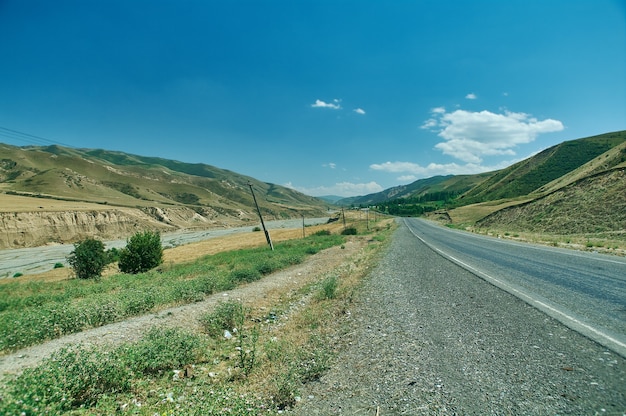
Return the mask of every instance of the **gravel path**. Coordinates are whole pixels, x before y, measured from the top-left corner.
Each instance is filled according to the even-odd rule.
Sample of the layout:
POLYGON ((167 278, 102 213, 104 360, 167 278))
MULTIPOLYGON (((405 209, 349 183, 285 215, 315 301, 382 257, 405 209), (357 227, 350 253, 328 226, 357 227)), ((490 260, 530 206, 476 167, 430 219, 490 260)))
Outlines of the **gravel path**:
POLYGON ((345 325, 349 332, 339 341, 344 347, 332 369, 318 381, 311 383, 301 390, 302 401, 289 413, 301 415, 423 415, 547 415, 564 414, 587 415, 626 415, 626 360, 573 331, 514 297, 439 256, 410 234, 406 226, 400 225, 384 258, 370 276, 345 325))

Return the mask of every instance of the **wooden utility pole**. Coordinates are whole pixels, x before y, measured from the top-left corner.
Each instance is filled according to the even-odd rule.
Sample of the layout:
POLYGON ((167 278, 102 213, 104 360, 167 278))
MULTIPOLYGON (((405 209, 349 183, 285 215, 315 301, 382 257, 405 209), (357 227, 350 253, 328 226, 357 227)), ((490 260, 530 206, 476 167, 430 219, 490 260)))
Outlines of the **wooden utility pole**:
POLYGON ((266 228, 264 223, 260 209, 255 196, 251 182, 248 182, 253 198, 256 207, 261 223, 262 227, 266 237, 267 242, 273 252, 274 249, 269 233, 266 228))

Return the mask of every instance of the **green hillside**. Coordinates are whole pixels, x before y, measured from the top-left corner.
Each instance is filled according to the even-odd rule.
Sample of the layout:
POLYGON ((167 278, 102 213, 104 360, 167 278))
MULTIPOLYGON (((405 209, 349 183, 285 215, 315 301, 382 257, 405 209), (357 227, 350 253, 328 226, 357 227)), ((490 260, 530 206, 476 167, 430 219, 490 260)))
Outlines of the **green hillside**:
POLYGON ((479 202, 490 201, 506 198, 514 198, 530 194, 547 184, 567 174, 614 147, 626 141, 626 131, 620 131, 571 141, 567 141, 552 147, 534 156, 495 173, 488 179, 464 194, 464 204, 479 202))

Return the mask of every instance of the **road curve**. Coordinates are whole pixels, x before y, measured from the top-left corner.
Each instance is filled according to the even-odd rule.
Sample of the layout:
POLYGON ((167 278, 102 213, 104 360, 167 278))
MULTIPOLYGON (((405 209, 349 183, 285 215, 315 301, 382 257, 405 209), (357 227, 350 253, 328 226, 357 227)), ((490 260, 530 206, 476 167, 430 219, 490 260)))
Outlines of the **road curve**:
POLYGON ((516 296, 575 330, 587 336, 626 358, 626 259, 618 257, 515 242, 450 229, 425 220, 412 218, 403 220, 414 235, 440 254, 482 278, 516 296))

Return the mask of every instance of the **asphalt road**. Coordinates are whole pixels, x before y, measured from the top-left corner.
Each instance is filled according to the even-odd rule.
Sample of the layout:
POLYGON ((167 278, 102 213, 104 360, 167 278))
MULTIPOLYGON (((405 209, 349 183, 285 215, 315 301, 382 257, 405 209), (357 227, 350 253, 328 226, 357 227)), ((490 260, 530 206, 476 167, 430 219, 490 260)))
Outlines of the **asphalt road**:
POLYGON ((433 249, 466 269, 534 306, 573 329, 626 357, 626 258, 521 243, 454 230, 420 219, 404 219, 405 223, 414 235, 433 249))
MULTIPOLYGON (((493 415, 626 415, 626 359, 547 315, 527 302, 491 284, 476 271, 449 261, 441 252, 451 240, 479 251, 488 250, 489 244, 464 233, 457 233, 419 221, 398 219, 400 226, 394 234, 385 253, 367 277, 353 304, 346 303, 350 313, 338 319, 345 331, 333 339, 341 348, 331 367, 319 380, 307 384, 301 391, 301 402, 291 413, 304 416, 321 415, 493 415), (434 251, 421 238, 439 246, 434 251)), ((534 257, 544 256, 544 252, 539 248, 534 257)), ((519 255, 517 247, 513 246, 511 255, 519 255)), ((497 266, 507 274, 505 266, 497 266)))
MULTIPOLYGON (((44 272, 52 269, 57 262, 67 265, 66 257, 74 250, 73 244, 61 244, 49 246, 29 248, 0 250, 0 278, 12 277, 15 273, 32 274, 44 272)), ((195 231, 185 230, 161 234, 162 243, 165 248, 178 246, 189 243, 236 233, 249 232, 255 227, 261 225, 256 223, 252 226, 195 231)), ((269 221, 265 222, 267 229, 294 228, 302 227, 303 219, 269 221)), ((105 249, 126 247, 126 240, 105 241, 105 249)), ((306 218, 304 222, 306 226, 327 223, 328 217, 323 218, 306 218)))

